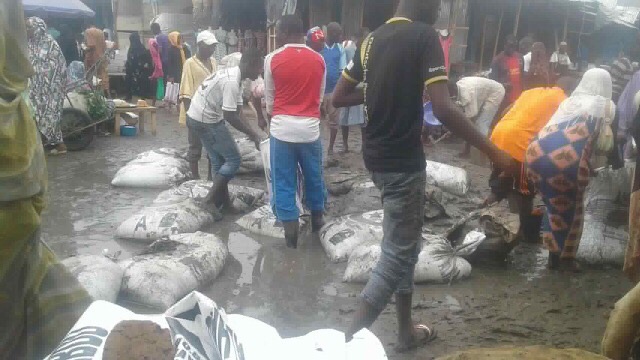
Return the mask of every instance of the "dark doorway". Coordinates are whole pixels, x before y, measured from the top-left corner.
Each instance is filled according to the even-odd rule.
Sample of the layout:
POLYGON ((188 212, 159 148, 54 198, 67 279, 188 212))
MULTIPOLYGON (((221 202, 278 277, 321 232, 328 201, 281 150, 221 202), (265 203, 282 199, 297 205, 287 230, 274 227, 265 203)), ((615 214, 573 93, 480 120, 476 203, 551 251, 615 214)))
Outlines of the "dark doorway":
POLYGON ((393 16, 397 2, 396 0, 366 0, 364 5, 363 16, 363 26, 373 30, 379 27, 393 16))
POLYGON ((228 29, 248 29, 258 31, 265 31, 267 17, 266 15, 265 0, 222 0, 221 9, 222 14, 221 21, 223 28, 228 29))

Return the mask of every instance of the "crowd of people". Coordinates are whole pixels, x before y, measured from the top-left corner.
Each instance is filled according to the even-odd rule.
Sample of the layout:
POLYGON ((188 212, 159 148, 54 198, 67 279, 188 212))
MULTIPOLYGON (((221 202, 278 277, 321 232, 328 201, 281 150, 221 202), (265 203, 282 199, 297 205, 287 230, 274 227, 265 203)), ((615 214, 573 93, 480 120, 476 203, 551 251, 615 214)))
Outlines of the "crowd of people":
MULTIPOLYGON (((520 42, 521 55, 515 35, 506 38, 504 49, 493 61, 489 78, 468 75, 457 80, 450 75, 440 37, 433 27, 439 14, 440 0, 400 0, 394 17, 372 32, 363 28, 346 40, 338 22, 305 31, 301 18, 285 14, 276 24, 276 49, 264 58, 260 49, 250 48, 215 61, 217 35, 208 29, 197 34, 197 48, 192 55, 178 32, 163 33, 158 23, 151 24, 152 35, 146 49, 138 33, 131 33, 126 65, 130 96, 163 98, 166 84, 179 85, 180 122, 188 127, 189 159, 194 177, 199 178, 198 162, 204 148, 208 156, 213 184, 202 205, 219 217, 234 211, 228 187, 243 161, 228 124, 243 133, 259 148, 269 139, 271 178, 271 206, 277 219, 283 223, 287 247, 297 248, 300 215, 296 200, 299 167, 304 178, 306 207, 311 211, 311 232, 321 230, 326 200, 322 158, 333 156, 338 130, 342 127, 344 151, 348 151, 349 126, 361 127, 363 161, 381 195, 384 214, 381 257, 364 289, 347 336, 348 341, 360 329, 371 326, 395 295, 398 329, 397 351, 408 351, 432 340, 438 335, 434 327, 414 323, 412 316, 413 273, 420 249, 426 180, 423 135, 424 98, 428 99, 434 115, 450 132, 468 142, 462 154, 466 157, 472 145, 492 161, 491 194, 484 206, 513 195, 517 200, 522 221, 531 214, 533 197, 539 193, 545 205, 542 231, 551 269, 577 271, 575 258, 582 232, 584 192, 594 171, 591 157, 613 154, 608 161, 630 154, 634 137, 639 142, 640 74, 629 60, 621 56, 609 69, 593 68, 577 78, 568 76, 572 67, 565 42, 549 57, 544 44, 529 37, 520 42), (246 119, 243 110, 246 82, 263 83, 263 91, 252 90, 250 97, 265 100, 264 133, 246 119), (323 153, 321 123, 325 122, 329 137, 327 153, 323 153)), ((60 45, 48 34, 45 22, 38 18, 27 19, 28 56, 33 70, 20 72, 30 78, 29 95, 39 131, 58 153, 65 152, 59 122, 69 70, 77 57, 71 42, 77 39, 65 29, 60 45)), ((102 29, 85 29, 82 53, 85 69, 96 66, 101 88, 108 92, 109 84, 103 57, 108 46, 102 29)), ((3 98, 26 90, 25 81, 9 82, 6 68, 0 68, 0 94, 3 98)), ((640 257, 633 253, 625 266, 637 280, 640 257)), ((640 248, 640 235, 630 239, 630 248, 640 248)), ((637 163, 634 190, 640 186, 640 167, 637 163)), ((38 190, 21 197, 31 202, 38 190)), ((262 115, 262 100, 253 106, 262 115)), ((84 299, 86 294, 78 292, 75 299, 84 299)), ((6 26, 0 35, 8 38, 6 26)))

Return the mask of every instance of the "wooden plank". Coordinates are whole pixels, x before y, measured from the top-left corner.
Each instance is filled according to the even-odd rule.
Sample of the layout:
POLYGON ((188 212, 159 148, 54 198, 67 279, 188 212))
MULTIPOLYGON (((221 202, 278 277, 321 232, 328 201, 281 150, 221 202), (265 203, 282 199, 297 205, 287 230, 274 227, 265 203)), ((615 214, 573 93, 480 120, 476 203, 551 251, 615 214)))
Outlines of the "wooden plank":
POLYGON ((501 29, 503 19, 504 15, 504 8, 501 8, 501 13, 499 21, 498 26, 495 43, 494 46, 493 56, 492 59, 496 57, 498 46, 501 29))
POLYGON ((563 41, 566 41, 567 37, 568 28, 569 14, 569 6, 567 6, 566 10, 564 26, 563 37, 563 41))
POLYGON ((479 67, 478 71, 482 70, 483 63, 484 57, 485 46, 486 38, 486 32, 488 20, 486 16, 485 17, 483 27, 482 37, 481 42, 481 50, 479 67))
POLYGON ((342 25, 345 38, 346 38, 356 35, 362 26, 364 5, 364 0, 344 0, 342 8, 342 25))
POLYGON ((520 0, 519 2, 515 20, 514 28, 513 33, 514 36, 517 36, 517 33, 519 25, 520 18, 523 2, 523 0, 520 0))

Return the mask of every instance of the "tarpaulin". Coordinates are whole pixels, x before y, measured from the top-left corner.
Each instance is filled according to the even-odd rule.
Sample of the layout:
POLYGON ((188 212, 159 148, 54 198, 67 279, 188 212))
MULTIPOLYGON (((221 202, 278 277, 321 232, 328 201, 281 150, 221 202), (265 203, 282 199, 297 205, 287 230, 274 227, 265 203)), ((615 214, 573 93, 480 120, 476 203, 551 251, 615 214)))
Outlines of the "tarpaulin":
POLYGON ((74 18, 91 17, 95 17, 95 12, 92 10, 79 0, 58 0, 54 1, 46 0, 23 0, 23 4, 24 10, 27 15, 32 15, 56 17, 74 18))

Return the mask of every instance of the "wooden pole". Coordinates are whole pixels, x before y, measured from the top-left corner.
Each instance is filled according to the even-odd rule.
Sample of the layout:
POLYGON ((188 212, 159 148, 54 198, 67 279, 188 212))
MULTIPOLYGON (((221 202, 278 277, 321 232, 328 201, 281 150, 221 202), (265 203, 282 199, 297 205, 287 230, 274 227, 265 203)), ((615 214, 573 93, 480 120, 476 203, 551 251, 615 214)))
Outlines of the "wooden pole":
POLYGON ((518 30, 520 17, 522 8, 523 2, 524 1, 520 0, 519 3, 516 15, 513 34, 515 36, 517 36, 517 32, 518 30))
POLYGON ((563 41, 566 41, 567 39, 568 28, 569 12, 569 5, 567 5, 565 16, 564 28, 563 35, 563 41))
POLYGON ((119 0, 113 0, 111 6, 112 4, 113 24, 113 28, 114 26, 113 33, 115 38, 114 40, 116 49, 120 48, 119 47, 119 42, 118 27, 117 23, 118 15, 119 0))
POLYGON ((486 36, 487 23, 488 21, 486 17, 485 15, 485 17, 483 26, 483 30, 481 44, 481 48, 480 61, 478 70, 481 71, 483 66, 484 54, 485 50, 486 36))
POLYGON ((499 20, 496 38, 494 46, 493 57, 494 59, 496 57, 498 46, 501 29, 504 13, 504 8, 502 8, 501 11, 500 19, 499 20))

